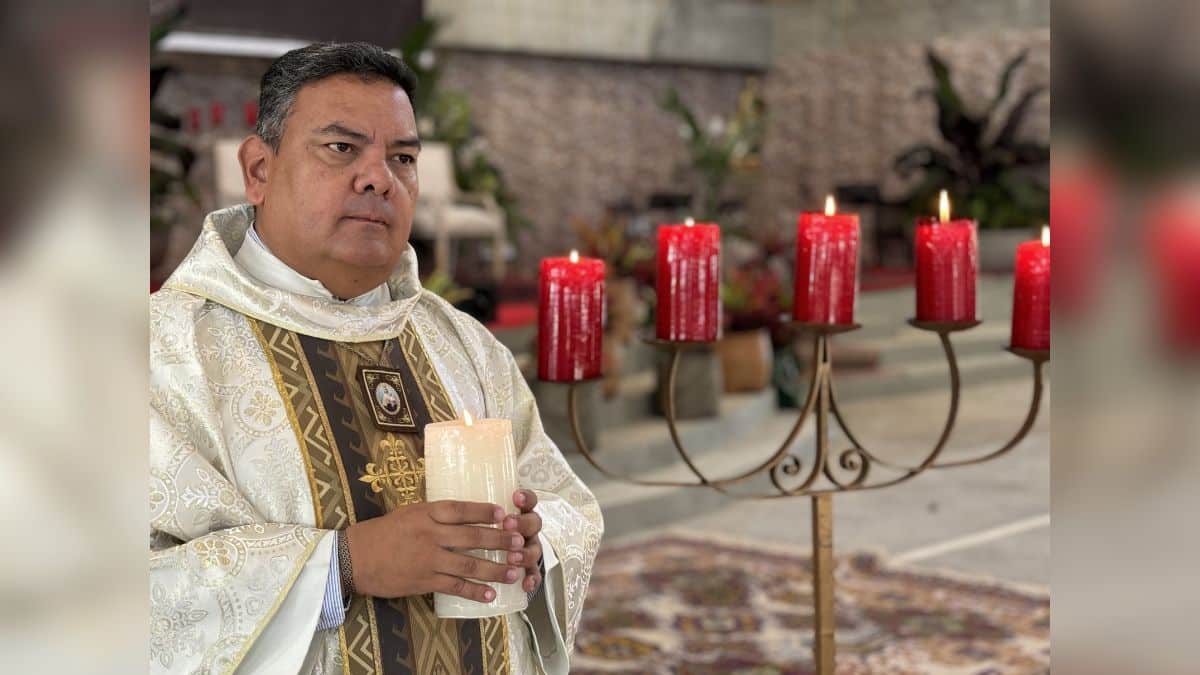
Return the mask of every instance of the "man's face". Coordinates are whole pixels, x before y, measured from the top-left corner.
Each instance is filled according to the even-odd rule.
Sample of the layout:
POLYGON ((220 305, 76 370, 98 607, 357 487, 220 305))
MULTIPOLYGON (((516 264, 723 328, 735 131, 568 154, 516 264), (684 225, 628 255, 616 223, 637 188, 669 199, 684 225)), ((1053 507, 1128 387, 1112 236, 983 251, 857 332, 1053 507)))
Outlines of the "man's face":
POLYGON ((389 80, 364 81, 358 77, 343 74, 305 85, 298 93, 286 122, 279 149, 269 160, 259 202, 249 189, 247 194, 259 210, 260 233, 274 253, 301 272, 319 279, 330 269, 362 268, 368 277, 395 267, 407 246, 418 189, 416 162, 419 146, 414 113, 406 92, 389 80))

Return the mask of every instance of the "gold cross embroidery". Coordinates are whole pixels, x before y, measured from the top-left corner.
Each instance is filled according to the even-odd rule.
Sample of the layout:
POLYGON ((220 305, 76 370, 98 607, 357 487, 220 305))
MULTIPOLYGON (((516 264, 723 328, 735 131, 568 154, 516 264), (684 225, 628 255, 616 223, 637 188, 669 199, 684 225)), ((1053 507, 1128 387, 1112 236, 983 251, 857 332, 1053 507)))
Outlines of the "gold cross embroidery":
POLYGON ((380 449, 386 452, 382 468, 375 463, 367 463, 366 474, 360 477, 360 481, 370 484, 373 493, 381 493, 386 485, 395 490, 400 497, 402 505, 419 502, 420 498, 417 494, 420 487, 419 480, 424 475, 425 465, 424 458, 417 458, 415 468, 412 462, 404 452, 399 439, 387 438, 380 444, 380 449))

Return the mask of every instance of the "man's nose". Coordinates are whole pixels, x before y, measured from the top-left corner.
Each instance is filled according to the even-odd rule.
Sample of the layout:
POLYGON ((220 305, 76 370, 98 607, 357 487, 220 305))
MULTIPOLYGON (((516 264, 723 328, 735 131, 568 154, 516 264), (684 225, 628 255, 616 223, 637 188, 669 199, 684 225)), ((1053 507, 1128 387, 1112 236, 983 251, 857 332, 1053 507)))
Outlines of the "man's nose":
POLYGON ((384 156, 378 157, 364 157, 359 165, 354 184, 354 188, 357 193, 364 193, 371 192, 383 197, 388 197, 392 188, 393 176, 384 156))

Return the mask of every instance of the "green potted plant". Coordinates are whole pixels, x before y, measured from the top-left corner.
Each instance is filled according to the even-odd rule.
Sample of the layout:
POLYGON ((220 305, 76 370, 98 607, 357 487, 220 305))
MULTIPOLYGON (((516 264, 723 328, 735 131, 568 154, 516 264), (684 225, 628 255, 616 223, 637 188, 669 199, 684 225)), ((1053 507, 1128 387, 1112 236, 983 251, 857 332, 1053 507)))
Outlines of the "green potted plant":
POLYGON ((911 216, 935 213, 938 191, 948 190, 955 212, 973 218, 979 223, 981 267, 991 271, 1011 271, 1016 243, 1029 238, 1049 217, 1049 146, 1019 137, 1021 128, 1034 103, 1047 87, 1036 84, 1026 88, 1007 111, 1003 111, 1014 75, 1025 65, 1027 51, 1010 60, 999 76, 995 94, 982 110, 970 110, 953 82, 948 65, 930 48, 925 57, 935 86, 918 91, 918 95, 931 97, 936 103, 938 129, 943 142, 936 144, 919 144, 905 149, 894 161, 894 167, 903 178, 919 175, 919 180, 903 200, 911 216))
POLYGON ((675 88, 667 89, 660 102, 661 107, 679 118, 681 136, 688 146, 690 168, 694 181, 692 196, 692 215, 701 220, 713 220, 717 218, 722 196, 728 181, 734 174, 753 172, 759 167, 762 142, 765 128, 765 103, 760 94, 758 80, 751 78, 739 95, 737 107, 728 120, 720 116, 712 118, 702 127, 694 112, 685 104, 675 88))

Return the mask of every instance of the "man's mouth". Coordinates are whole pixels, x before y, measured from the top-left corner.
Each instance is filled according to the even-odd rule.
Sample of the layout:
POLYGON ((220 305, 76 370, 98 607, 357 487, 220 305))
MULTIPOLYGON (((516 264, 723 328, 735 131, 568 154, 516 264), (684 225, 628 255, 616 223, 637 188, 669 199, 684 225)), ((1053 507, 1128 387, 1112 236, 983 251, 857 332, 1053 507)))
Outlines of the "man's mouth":
POLYGON ((371 215, 361 214, 357 215, 349 215, 344 218, 348 219, 377 224, 384 227, 389 227, 388 222, 380 217, 371 215))

